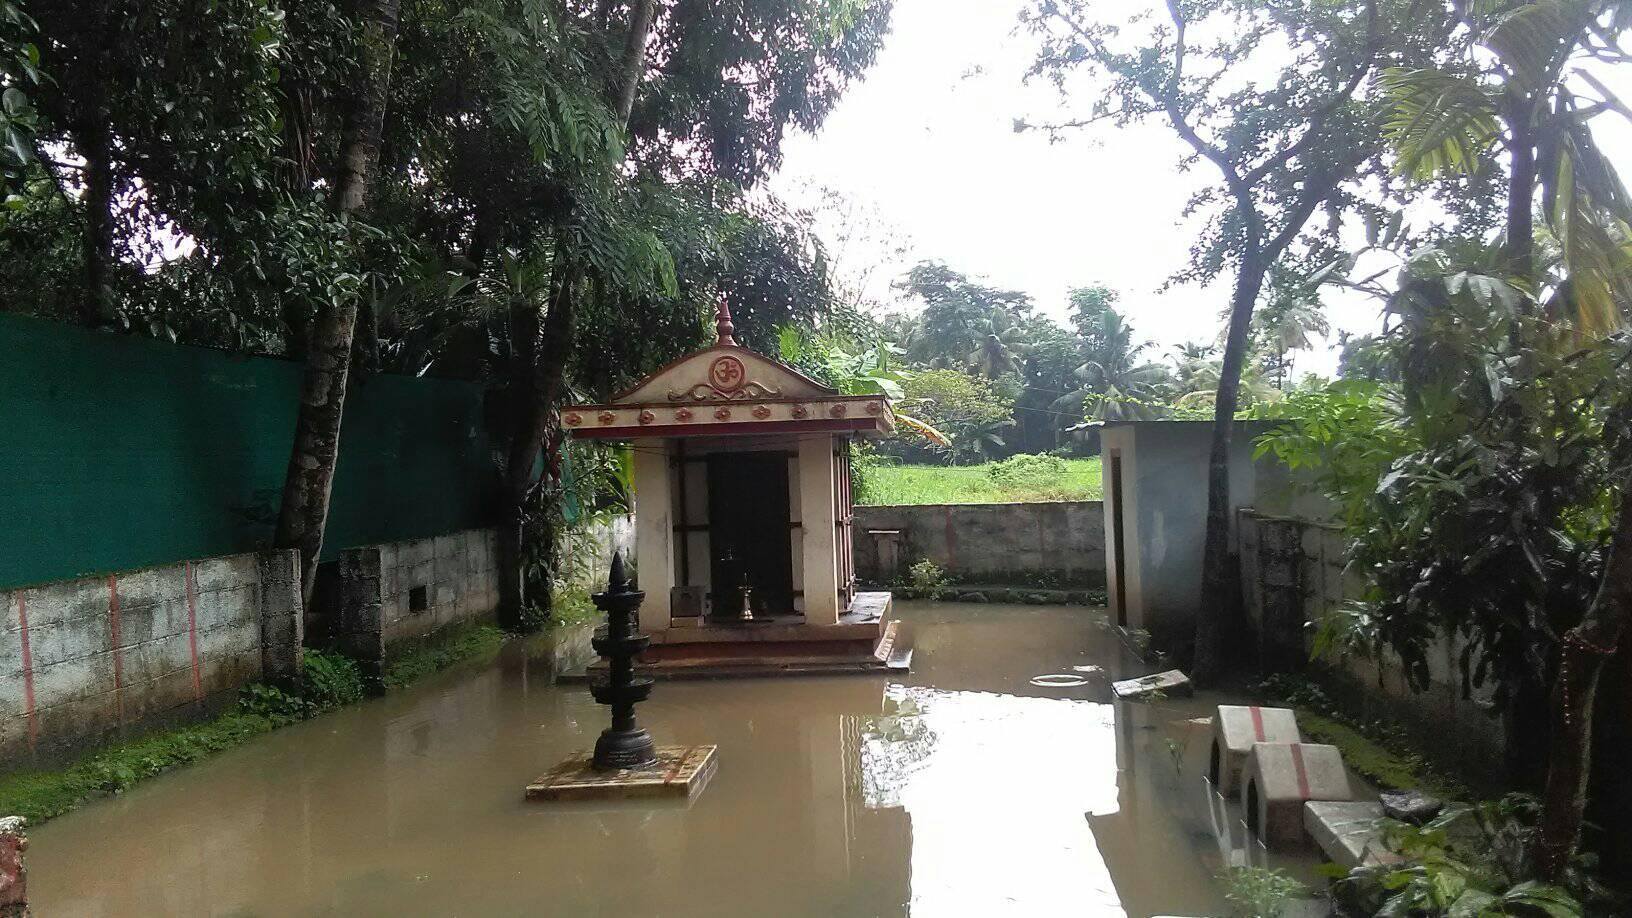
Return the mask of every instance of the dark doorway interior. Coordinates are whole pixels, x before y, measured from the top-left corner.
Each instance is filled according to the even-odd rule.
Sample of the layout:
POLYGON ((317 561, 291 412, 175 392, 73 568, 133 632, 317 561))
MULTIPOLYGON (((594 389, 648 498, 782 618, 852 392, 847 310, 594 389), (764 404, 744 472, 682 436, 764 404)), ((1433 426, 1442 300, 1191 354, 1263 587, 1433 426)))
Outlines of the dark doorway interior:
POLYGON ((755 615, 785 615, 793 612, 788 463, 785 453, 715 453, 708 457, 708 489, 711 551, 711 575, 714 615, 727 618, 740 610, 743 569, 753 590, 751 602, 755 615), (735 561, 726 561, 728 551, 735 561))
POLYGON ((1115 619, 1118 626, 1126 627, 1128 623, 1125 574, 1126 566, 1126 548, 1124 532, 1124 496, 1121 453, 1112 452, 1109 457, 1110 469, 1114 564, 1113 576, 1116 589, 1115 619))

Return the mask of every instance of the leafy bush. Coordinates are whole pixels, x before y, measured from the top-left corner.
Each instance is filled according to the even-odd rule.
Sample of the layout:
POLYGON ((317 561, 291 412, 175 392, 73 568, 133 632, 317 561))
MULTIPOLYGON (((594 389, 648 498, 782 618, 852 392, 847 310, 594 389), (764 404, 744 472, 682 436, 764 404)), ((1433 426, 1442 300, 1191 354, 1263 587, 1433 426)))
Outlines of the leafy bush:
POLYGON ((1612 894, 1587 876, 1579 864, 1565 871, 1564 888, 1523 880, 1527 870, 1525 848, 1539 812, 1535 800, 1516 794, 1500 801, 1451 808, 1422 827, 1385 820, 1384 843, 1406 859, 1406 863, 1356 868, 1333 885, 1332 896, 1344 915, 1530 915, 1566 918, 1591 914, 1620 914, 1623 903, 1616 903, 1612 894))
POLYGON ((305 650, 302 657, 303 677, 302 695, 309 707, 309 713, 313 714, 361 701, 366 693, 362 674, 354 660, 333 652, 305 650))
POLYGON ((572 625, 595 621, 601 613, 594 605, 588 592, 582 589, 561 590, 557 595, 550 619, 558 625, 572 625))
POLYGON ((986 471, 987 476, 998 486, 1007 489, 1041 489, 1067 478, 1070 472, 1070 462, 1057 456, 1020 454, 991 464, 986 471))
POLYGON ((1231 914, 1240 918, 1282 918, 1291 899, 1306 897, 1310 891, 1304 885, 1280 870, 1251 867, 1232 867, 1223 877, 1226 885, 1225 899, 1231 905, 1231 914))
POLYGON ((914 596, 930 599, 938 599, 942 594, 948 578, 944 570, 931 560, 923 559, 908 567, 909 586, 914 596))

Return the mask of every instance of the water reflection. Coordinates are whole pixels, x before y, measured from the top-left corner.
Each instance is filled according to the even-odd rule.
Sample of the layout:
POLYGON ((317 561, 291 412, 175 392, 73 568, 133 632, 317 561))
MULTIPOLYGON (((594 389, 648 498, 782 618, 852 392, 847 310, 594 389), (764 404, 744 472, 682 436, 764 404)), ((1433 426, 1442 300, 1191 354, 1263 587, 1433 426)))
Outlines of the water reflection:
POLYGON ((1126 672, 1116 644, 1080 610, 1034 607, 908 605, 918 636, 917 671, 900 683, 854 677, 664 683, 641 713, 661 742, 720 744, 720 769, 703 795, 687 803, 528 804, 521 786, 569 752, 592 744, 606 714, 580 688, 551 685, 545 663, 517 654, 484 671, 448 674, 405 693, 301 725, 39 828, 31 852, 32 892, 43 915, 601 915, 888 916, 1217 914, 1222 905, 1213 874, 1235 858, 1188 757, 1206 744, 1188 741, 1184 722, 1207 708, 1202 701, 1116 713, 1102 684, 1035 686, 1032 676, 1098 666, 1115 679, 1126 672))

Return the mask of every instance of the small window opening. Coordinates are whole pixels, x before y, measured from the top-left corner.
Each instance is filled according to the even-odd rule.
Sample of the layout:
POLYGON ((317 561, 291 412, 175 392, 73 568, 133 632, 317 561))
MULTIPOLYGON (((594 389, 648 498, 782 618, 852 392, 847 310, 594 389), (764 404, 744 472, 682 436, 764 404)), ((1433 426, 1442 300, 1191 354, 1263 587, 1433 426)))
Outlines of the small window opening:
POLYGON ((411 588, 409 592, 409 612, 423 612, 429 609, 428 596, 428 588, 422 585, 411 588))

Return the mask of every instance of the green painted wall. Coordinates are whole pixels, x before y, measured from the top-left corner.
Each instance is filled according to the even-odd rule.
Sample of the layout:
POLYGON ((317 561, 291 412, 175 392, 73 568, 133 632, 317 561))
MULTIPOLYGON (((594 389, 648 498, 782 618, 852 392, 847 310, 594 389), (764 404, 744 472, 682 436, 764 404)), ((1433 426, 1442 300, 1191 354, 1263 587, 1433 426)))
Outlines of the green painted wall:
MULTIPOLYGON (((292 436, 301 367, 293 363, 98 333, 32 319, 0 315, 0 588, 264 548, 270 541, 292 436)), ((348 546, 429 536, 488 524, 494 474, 481 424, 481 387, 471 383, 375 375, 354 385, 348 398, 325 558, 348 546)))

